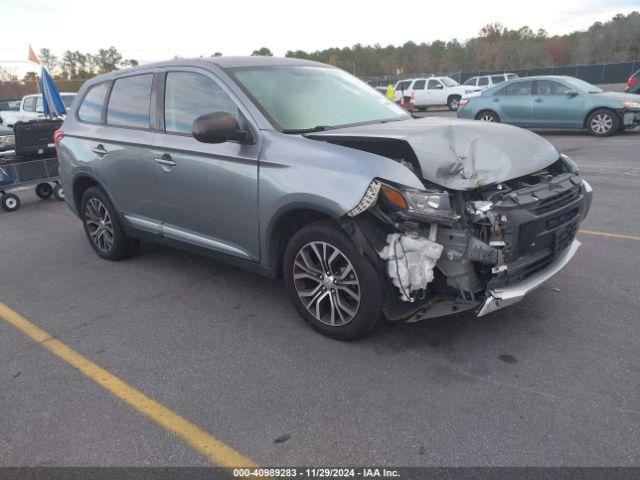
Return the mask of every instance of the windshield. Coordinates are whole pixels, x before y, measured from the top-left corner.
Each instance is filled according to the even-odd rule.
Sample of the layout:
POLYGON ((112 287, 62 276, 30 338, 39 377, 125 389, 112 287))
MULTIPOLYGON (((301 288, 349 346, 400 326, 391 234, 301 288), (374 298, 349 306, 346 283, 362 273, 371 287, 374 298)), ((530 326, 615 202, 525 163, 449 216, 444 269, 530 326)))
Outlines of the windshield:
POLYGON ((440 80, 445 86, 450 87, 458 86, 460 84, 459 83, 452 79, 448 77, 444 77, 440 78, 440 80))
POLYGON ((563 80, 571 86, 580 91, 584 93, 601 93, 605 91, 587 82, 576 78, 571 77, 569 78, 563 78, 563 80))
POLYGON ((327 128, 354 124, 409 119, 410 115, 401 108, 378 93, 366 84, 338 68, 312 67, 299 67, 256 67, 232 69, 231 74, 272 122, 276 128, 286 131, 299 131, 323 127, 327 128))

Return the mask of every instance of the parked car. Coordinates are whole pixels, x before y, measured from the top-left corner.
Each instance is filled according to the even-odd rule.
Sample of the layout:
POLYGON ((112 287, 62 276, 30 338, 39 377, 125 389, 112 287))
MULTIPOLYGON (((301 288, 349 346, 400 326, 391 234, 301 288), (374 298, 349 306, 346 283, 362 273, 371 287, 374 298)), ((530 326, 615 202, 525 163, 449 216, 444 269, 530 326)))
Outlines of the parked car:
POLYGON ((502 122, 529 128, 586 129, 595 136, 609 136, 622 129, 635 127, 640 124, 640 102, 637 96, 631 94, 618 92, 608 92, 577 78, 562 76, 541 76, 509 81, 483 91, 480 95, 470 96, 462 100, 457 114, 458 118, 482 120, 492 122, 502 122))
MULTIPOLYGON (((12 128, 18 121, 27 121, 44 117, 44 108, 41 94, 32 94, 30 95, 26 95, 21 101, 19 107, 16 111, 10 110, 4 111, 0 111, 0 115, 1 123, 12 128)), ((75 93, 61 93, 62 100, 68 110, 72 103, 72 102, 76 95, 75 93)))
POLYGON ((630 93, 636 94, 640 94, 640 70, 639 70, 633 74, 629 79, 626 87, 625 92, 630 93))
MULTIPOLYGON (((458 82, 448 77, 429 77, 427 78, 419 78, 398 82, 404 91, 404 97, 409 97, 413 102, 414 108, 422 112, 431 106, 446 106, 453 111, 457 110, 459 101, 463 96, 477 90, 470 88, 461 86, 458 82)), ((398 97, 398 91, 396 88, 396 100, 398 97)))
POLYGON ((94 77, 84 84, 70 113, 55 137, 60 165, 60 177, 70 209, 81 218, 90 246, 105 260, 119 260, 134 253, 141 238, 203 253, 272 277, 283 276, 286 289, 304 320, 321 333, 340 340, 365 335, 383 315, 390 321, 414 321, 472 309, 480 316, 518 301, 564 267, 580 246, 574 235, 589 210, 592 192, 571 160, 538 135, 520 128, 443 118, 415 118, 342 69, 304 60, 266 57, 217 57, 150 64, 94 77))
POLYGON ((395 84, 394 88, 394 92, 395 98, 393 99, 397 102, 400 102, 404 96, 405 97, 409 98, 409 89, 414 79, 403 79, 405 80, 400 80, 395 84))
POLYGON ((505 73, 503 74, 499 74, 479 76, 472 77, 464 82, 462 86, 469 87, 476 87, 480 90, 484 90, 498 84, 511 80, 519 78, 517 74, 511 73, 505 73))

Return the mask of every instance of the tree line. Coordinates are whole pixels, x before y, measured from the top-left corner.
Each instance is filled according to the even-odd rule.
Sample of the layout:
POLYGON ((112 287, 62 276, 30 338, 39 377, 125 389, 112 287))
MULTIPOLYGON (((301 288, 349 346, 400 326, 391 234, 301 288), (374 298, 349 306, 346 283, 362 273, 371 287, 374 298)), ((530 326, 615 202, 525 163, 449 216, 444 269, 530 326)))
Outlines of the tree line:
POLYGON ((640 59, 640 13, 635 11, 627 15, 618 14, 606 22, 596 22, 585 31, 576 31, 565 35, 551 36, 544 30, 533 31, 528 25, 512 31, 499 23, 489 24, 482 28, 477 36, 464 41, 453 39, 448 41, 438 40, 428 43, 417 43, 410 41, 400 46, 363 45, 357 44, 352 47, 332 48, 310 52, 299 50, 285 52, 287 57, 307 59, 335 65, 359 76, 390 75, 417 73, 443 73, 447 72, 514 69, 581 64, 609 63, 640 59))

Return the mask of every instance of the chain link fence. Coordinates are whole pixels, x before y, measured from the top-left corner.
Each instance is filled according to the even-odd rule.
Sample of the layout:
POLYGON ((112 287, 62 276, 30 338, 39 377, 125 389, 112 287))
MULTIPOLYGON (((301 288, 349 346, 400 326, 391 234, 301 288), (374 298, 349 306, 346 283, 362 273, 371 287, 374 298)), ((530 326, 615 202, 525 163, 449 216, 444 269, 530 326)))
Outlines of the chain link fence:
MULTIPOLYGON (((450 77, 462 84, 471 77, 504 73, 514 73, 521 77, 545 75, 560 75, 576 77, 593 84, 607 84, 626 83, 631 75, 640 69, 640 60, 626 62, 586 65, 573 65, 553 67, 543 67, 523 69, 484 70, 467 72, 459 71, 442 74, 450 77)), ((385 86, 403 79, 432 76, 434 74, 418 73, 410 74, 382 76, 367 76, 361 78, 372 86, 385 86)))

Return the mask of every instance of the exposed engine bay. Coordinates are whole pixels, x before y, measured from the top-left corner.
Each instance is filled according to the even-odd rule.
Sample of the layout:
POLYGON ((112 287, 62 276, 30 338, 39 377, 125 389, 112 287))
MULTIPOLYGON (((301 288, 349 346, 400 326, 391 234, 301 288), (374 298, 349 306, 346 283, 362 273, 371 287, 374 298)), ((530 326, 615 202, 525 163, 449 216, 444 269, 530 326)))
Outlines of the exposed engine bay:
MULTIPOLYGON (((447 189, 423 178, 420 165, 408 144, 400 140, 356 139, 333 139, 336 143, 386 156, 406 166, 420 178, 425 187, 425 191, 416 191, 378 179, 373 181, 360 203, 349 212, 343 223, 359 246, 365 240, 370 246, 369 257, 375 256, 394 294, 387 303, 385 313, 389 319, 411 321, 477 308, 480 315, 499 308, 508 296, 496 292, 540 279, 557 264, 565 265, 566 252, 573 254, 579 245, 574 239, 580 223, 587 214, 591 199, 591 188, 581 177, 575 164, 564 155, 543 169, 520 177, 463 191, 447 189)), ((451 161, 445 175, 473 178, 473 164, 464 158, 451 161)))

